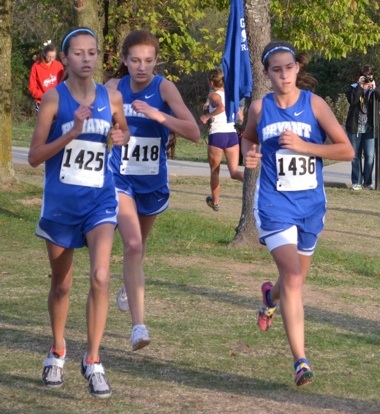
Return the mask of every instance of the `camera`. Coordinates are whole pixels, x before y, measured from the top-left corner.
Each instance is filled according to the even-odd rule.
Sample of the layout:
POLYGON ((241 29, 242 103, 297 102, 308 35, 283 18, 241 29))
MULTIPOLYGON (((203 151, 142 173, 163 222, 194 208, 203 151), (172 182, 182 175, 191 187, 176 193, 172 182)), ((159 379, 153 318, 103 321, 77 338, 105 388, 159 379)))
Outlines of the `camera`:
POLYGON ((371 75, 367 75, 366 77, 365 75, 364 83, 365 83, 367 84, 372 82, 373 80, 373 76, 371 75))

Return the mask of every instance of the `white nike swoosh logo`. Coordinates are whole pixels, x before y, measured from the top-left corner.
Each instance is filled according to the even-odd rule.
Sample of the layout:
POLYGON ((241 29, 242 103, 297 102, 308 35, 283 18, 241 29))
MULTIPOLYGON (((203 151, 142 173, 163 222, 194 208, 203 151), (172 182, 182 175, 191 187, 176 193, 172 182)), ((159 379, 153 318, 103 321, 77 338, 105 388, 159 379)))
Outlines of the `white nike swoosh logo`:
POLYGON ((153 94, 149 95, 145 95, 145 99, 148 99, 152 97, 153 96, 155 95, 153 94))
POLYGON ((98 108, 98 112, 99 112, 103 111, 106 107, 105 105, 104 107, 98 108))
POLYGON ((300 115, 305 111, 303 110, 299 112, 294 112, 294 116, 296 116, 296 117, 300 115))
POLYGON ((157 200, 159 202, 163 200, 163 198, 161 198, 157 200))

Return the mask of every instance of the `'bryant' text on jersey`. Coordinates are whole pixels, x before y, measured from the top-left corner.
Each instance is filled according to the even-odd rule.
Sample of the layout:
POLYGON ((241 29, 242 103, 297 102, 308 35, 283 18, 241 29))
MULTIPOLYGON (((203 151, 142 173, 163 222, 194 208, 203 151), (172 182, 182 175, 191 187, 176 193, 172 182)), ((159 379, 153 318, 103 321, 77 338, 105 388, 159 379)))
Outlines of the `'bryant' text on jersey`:
MULTIPOLYGON (((141 113, 138 113, 133 109, 131 104, 123 104, 124 113, 125 117, 134 117, 147 118, 147 116, 141 113)), ((153 107, 153 109, 158 110, 158 109, 153 107)))
MULTIPOLYGON (((83 126, 82 133, 86 133, 99 134, 105 136, 107 136, 109 132, 111 126, 109 122, 105 120, 101 119, 94 118, 90 118, 90 119, 85 120, 83 126)), ((74 121, 70 121, 62 125, 62 133, 64 134, 72 129, 73 125, 74 125, 74 121)))
POLYGON ((311 134, 311 125, 303 122, 287 121, 281 121, 283 122, 278 122, 270 124, 266 126, 262 129, 263 141, 264 141, 270 138, 280 136, 282 132, 286 130, 290 130, 297 135, 304 138, 310 138, 311 134))

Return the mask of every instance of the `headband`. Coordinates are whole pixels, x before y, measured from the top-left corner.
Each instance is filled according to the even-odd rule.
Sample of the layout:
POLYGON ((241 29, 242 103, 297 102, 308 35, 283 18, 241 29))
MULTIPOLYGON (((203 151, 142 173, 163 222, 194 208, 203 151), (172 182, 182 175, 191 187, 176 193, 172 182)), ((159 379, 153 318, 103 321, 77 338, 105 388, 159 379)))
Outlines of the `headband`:
POLYGON ((64 51, 67 41, 75 34, 82 32, 86 32, 96 38, 95 34, 92 30, 85 28, 78 28, 67 34, 63 41, 62 40, 61 50, 64 51))
POLYGON ((271 49, 264 55, 262 59, 262 61, 263 65, 264 63, 270 54, 271 55, 273 52, 278 51, 285 51, 290 52, 294 57, 295 55, 295 51, 290 48, 286 46, 277 46, 271 49))

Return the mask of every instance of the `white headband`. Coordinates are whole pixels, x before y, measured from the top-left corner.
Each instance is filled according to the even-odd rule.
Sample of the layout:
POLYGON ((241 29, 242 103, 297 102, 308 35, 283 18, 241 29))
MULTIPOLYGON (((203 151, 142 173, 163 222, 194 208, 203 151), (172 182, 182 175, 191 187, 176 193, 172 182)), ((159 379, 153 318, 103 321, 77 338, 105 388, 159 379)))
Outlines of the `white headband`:
POLYGON ((75 34, 81 32, 86 32, 90 34, 95 38, 96 37, 94 32, 92 30, 85 28, 79 28, 74 30, 68 34, 66 36, 62 42, 61 49, 63 51, 64 51, 65 45, 69 38, 73 36, 75 34))
POLYGON ((277 46, 271 49, 266 53, 262 59, 262 63, 264 64, 269 55, 276 51, 280 50, 290 52, 294 57, 295 55, 295 51, 290 48, 286 46, 277 46))

